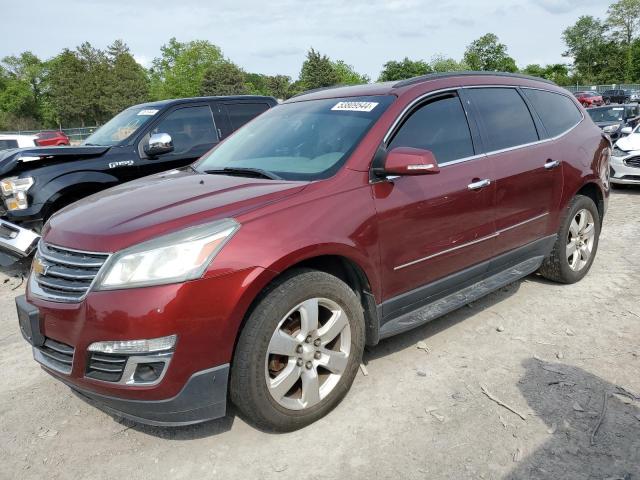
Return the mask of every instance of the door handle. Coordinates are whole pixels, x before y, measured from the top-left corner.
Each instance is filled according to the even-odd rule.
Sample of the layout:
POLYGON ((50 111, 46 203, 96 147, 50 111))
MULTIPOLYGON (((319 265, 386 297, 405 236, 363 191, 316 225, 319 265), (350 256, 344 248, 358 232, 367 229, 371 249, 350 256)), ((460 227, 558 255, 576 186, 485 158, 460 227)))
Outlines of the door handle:
POLYGON ((484 179, 482 180, 476 181, 469 184, 468 187, 469 190, 478 190, 488 186, 492 183, 489 179, 484 179))
POLYGON ((561 161, 549 159, 544 165, 544 168, 548 170, 550 170, 559 166, 561 161))

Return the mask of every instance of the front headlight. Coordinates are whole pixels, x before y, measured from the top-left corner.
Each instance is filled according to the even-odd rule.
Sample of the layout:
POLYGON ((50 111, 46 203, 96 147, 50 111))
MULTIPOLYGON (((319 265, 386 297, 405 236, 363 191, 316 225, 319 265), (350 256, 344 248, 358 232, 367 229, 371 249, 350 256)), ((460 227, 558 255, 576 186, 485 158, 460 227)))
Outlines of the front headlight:
POLYGON ((19 177, 10 177, 3 179, 0 183, 0 187, 3 195, 8 197, 19 192, 27 192, 34 183, 34 179, 31 177, 17 178, 19 177))
POLYGON ((20 210, 27 209, 29 205, 28 201, 27 192, 34 184, 34 179, 31 177, 25 177, 21 178, 15 177, 9 177, 0 181, 0 190, 5 198, 5 203, 9 211, 20 210))
POLYGON ((611 125, 604 127, 603 131, 606 133, 613 133, 617 131, 620 127, 619 123, 614 125, 611 125))
POLYGON ((224 219, 218 221, 190 228, 145 242, 117 253, 110 258, 96 284, 96 290, 106 290, 130 288, 182 282, 200 278, 212 260, 239 228, 239 224, 234 219, 224 219))

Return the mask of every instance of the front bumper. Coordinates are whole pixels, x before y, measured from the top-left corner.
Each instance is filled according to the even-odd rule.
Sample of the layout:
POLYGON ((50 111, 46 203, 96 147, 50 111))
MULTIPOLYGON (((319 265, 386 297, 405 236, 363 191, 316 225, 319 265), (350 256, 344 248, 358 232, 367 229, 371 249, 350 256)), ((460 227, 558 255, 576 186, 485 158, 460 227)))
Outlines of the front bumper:
POLYGON ((640 184, 640 167, 633 166, 628 163, 628 159, 634 156, 622 157, 618 157, 612 156, 610 162, 610 179, 611 183, 620 184, 640 184))
MULTIPOLYGON (((2 219, 0 219, 0 253, 11 258, 15 261, 28 256, 33 252, 41 236, 31 230, 19 226, 2 219)), ((6 265, 8 262, 0 262, 6 265)))
POLYGON ((76 303, 60 303, 37 297, 27 287, 27 295, 16 300, 23 334, 33 346, 35 358, 46 371, 104 410, 144 423, 155 425, 187 425, 225 416, 228 373, 238 330, 245 312, 256 293, 259 282, 253 282, 266 270, 256 267, 179 284, 110 291, 91 291, 83 301, 76 303), (155 383, 139 383, 115 379, 108 381, 92 376, 95 354, 87 350, 93 342, 158 338, 176 334, 177 341, 161 378, 155 383), (41 354, 52 354, 48 345, 61 354, 58 364, 44 360, 41 354))
POLYGON ((224 417, 226 413, 227 388, 229 372, 229 364, 220 366, 197 372, 191 376, 181 391, 173 397, 165 400, 133 400, 98 394, 89 390, 79 388, 63 378, 57 377, 69 386, 82 398, 87 400, 96 407, 110 414, 124 417, 136 422, 156 426, 181 426, 193 424, 224 417))

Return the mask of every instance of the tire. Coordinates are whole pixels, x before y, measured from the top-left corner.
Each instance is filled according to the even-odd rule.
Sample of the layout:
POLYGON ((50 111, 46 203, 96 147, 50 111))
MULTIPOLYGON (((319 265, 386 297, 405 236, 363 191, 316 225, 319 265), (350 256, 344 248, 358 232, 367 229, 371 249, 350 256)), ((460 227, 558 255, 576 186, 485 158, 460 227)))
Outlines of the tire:
POLYGON ((321 418, 337 406, 348 391, 357 373, 362 357, 365 341, 365 325, 362 306, 352 289, 338 278, 324 272, 297 268, 266 289, 249 315, 239 337, 231 368, 230 398, 243 415, 258 428, 269 431, 292 431, 303 427, 321 418), (305 328, 305 318, 312 318, 311 311, 319 311, 317 329, 305 328), (331 358, 340 359, 340 373, 323 368, 324 363, 335 368, 338 364, 327 361, 330 357, 324 352, 331 352, 331 358), (325 342, 337 328, 342 328, 333 341, 325 342), (346 316, 346 327, 336 327, 345 320, 337 314, 339 310, 346 316), (284 343, 275 342, 276 336, 285 338, 284 343), (274 351, 287 351, 286 355, 270 353, 274 351), (319 390, 306 386, 319 384, 319 390))
POLYGON ((606 105, 610 105, 611 101, 610 99, 606 99, 605 102, 606 105))
POLYGON ((596 255, 601 227, 599 212, 595 204, 591 198, 581 195, 576 195, 568 206, 561 224, 556 241, 550 254, 544 261, 539 271, 542 276, 550 280, 567 284, 575 283, 583 278, 588 272, 596 255), (580 231, 580 225, 582 217, 582 212, 589 212, 583 215, 586 223, 584 229, 580 231), (571 244, 576 250, 572 254, 569 248, 571 244), (582 240, 593 233, 589 240, 582 240), (584 259, 586 250, 589 255, 584 259), (576 236, 576 230, 582 233, 576 236), (592 224, 592 231, 588 228, 592 224))

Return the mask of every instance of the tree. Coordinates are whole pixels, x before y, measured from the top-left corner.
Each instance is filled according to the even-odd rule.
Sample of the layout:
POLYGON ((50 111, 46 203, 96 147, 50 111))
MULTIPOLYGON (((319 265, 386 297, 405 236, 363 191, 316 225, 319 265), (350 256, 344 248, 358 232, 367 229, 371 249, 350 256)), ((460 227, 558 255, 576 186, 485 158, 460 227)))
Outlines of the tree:
POLYGON ((551 64, 544 67, 537 64, 529 64, 522 71, 522 73, 550 80, 559 85, 567 85, 570 83, 568 66, 564 64, 551 64))
POLYGON ((493 71, 516 72, 517 67, 514 59, 507 54, 507 48, 505 44, 500 43, 498 37, 492 33, 488 33, 472 42, 467 48, 464 54, 464 62, 471 70, 486 71, 493 71))
POLYGON ((84 124, 84 106, 86 102, 84 95, 83 78, 85 74, 85 67, 75 53, 66 49, 58 55, 49 61, 48 90, 48 95, 53 111, 53 120, 57 123, 67 126, 84 124))
POLYGON ((41 92, 41 86, 45 73, 45 64, 35 55, 31 51, 26 51, 18 56, 7 56, 2 61, 6 68, 5 71, 8 76, 28 84, 32 94, 34 102, 37 104, 40 100, 41 92))
POLYGON ((269 76, 267 79, 267 85, 270 96, 271 95, 278 99, 285 99, 289 97, 289 93, 291 86, 291 77, 284 75, 276 75, 274 76, 269 76))
POLYGON ((204 96, 209 95, 237 95, 246 93, 245 76, 243 71, 237 66, 230 61, 226 61, 209 67, 204 74, 200 89, 199 94, 204 96))
POLYGON ((632 71, 634 70, 632 48, 632 42, 635 37, 637 31, 640 27, 640 0, 620 0, 609 6, 608 11, 607 25, 612 29, 614 37, 621 39, 624 45, 626 62, 625 77, 627 81, 631 80, 632 71))
POLYGON ((437 73, 446 72, 463 71, 468 69, 467 65, 463 62, 458 62, 452 58, 437 54, 433 56, 429 64, 433 72, 439 72, 437 73))
POLYGON ((379 77, 378 81, 394 81, 401 80, 432 73, 432 68, 424 60, 410 60, 407 56, 403 60, 399 61, 392 60, 385 63, 379 77))
POLYGON ((110 117, 130 106, 144 102, 149 100, 149 81, 145 70, 132 56, 127 45, 122 40, 117 40, 107 48, 107 60, 109 68, 108 73, 104 80, 105 84, 104 88, 103 107, 106 114, 110 117))
POLYGON ((568 49, 563 55, 573 59, 573 66, 576 73, 588 83, 593 83, 599 79, 607 61, 608 52, 606 48, 607 40, 605 36, 607 28, 601 21, 591 16, 581 16, 574 25, 567 28, 563 32, 562 37, 568 49))
POLYGON ((196 96, 200 92, 202 81, 206 72, 213 67, 226 61, 223 56, 220 48, 206 40, 197 40, 183 43, 171 38, 168 44, 161 46, 161 57, 153 59, 151 74, 151 96, 157 99, 196 96))
POLYGON ((338 84, 341 80, 338 72, 334 66, 333 62, 326 56, 311 48, 307 53, 306 59, 303 63, 300 75, 300 82, 303 89, 307 90, 331 86, 338 84))
POLYGON ((370 78, 365 74, 361 74, 355 71, 352 66, 341 60, 339 60, 333 63, 334 70, 335 70, 337 75, 339 84, 350 85, 365 84, 370 82, 370 78))

